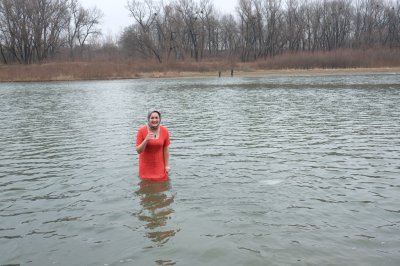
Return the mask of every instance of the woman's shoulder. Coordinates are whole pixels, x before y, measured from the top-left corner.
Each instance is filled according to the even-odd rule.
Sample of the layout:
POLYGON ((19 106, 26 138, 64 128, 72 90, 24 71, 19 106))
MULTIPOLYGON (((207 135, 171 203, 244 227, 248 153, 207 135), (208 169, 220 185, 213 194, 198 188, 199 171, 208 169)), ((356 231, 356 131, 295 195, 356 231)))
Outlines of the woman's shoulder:
POLYGON ((168 132, 168 128, 166 126, 160 125, 160 129, 164 131, 168 132))
POLYGON ((144 125, 140 127, 138 131, 141 132, 147 132, 148 128, 147 129, 147 125, 144 125))

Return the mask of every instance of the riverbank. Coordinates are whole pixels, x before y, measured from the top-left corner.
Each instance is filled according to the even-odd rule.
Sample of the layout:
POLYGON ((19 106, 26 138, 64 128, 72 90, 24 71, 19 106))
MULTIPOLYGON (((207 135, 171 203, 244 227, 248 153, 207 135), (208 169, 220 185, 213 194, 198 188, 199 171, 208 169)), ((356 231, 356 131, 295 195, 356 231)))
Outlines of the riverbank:
POLYGON ((287 69, 265 70, 261 69, 239 70, 234 70, 233 76, 230 71, 214 72, 178 72, 156 73, 143 73, 142 77, 147 78, 156 78, 193 77, 246 77, 271 76, 310 76, 315 75, 319 76, 330 75, 357 75, 380 74, 400 74, 400 67, 390 67, 386 68, 354 68, 332 69, 287 69))
POLYGON ((226 64, 211 62, 191 64, 186 67, 174 65, 172 66, 159 65, 146 68, 144 64, 95 62, 89 63, 73 62, 71 63, 54 63, 30 65, 4 65, 0 66, 0 82, 26 82, 59 81, 96 80, 131 79, 146 78, 174 78, 203 77, 246 77, 257 76, 280 75, 304 75, 308 76, 313 75, 343 75, 366 74, 400 74, 400 67, 349 68, 339 68, 287 69, 262 69, 250 64, 235 64, 233 67, 226 64))

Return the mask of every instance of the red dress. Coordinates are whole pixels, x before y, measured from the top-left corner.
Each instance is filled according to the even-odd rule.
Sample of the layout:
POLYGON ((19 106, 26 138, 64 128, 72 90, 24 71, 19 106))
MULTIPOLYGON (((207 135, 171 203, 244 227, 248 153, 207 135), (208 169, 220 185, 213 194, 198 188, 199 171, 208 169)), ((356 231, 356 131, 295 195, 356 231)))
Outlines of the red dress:
MULTIPOLYGON (((139 154, 139 177, 143 179, 158 180, 168 180, 168 174, 165 169, 164 154, 164 148, 170 146, 170 139, 168 129, 165 127, 160 125, 160 129, 158 138, 149 140, 143 152, 139 154)), ((148 133, 148 129, 147 125, 142 127, 138 131, 136 141, 136 146, 140 145, 144 140, 148 133)))

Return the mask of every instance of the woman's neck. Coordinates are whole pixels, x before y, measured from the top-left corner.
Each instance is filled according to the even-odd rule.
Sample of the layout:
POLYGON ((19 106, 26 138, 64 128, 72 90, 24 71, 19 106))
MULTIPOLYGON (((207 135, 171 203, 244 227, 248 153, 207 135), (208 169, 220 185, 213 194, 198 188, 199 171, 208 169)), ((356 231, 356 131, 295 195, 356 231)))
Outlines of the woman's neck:
POLYGON ((159 130, 160 126, 159 124, 157 127, 153 127, 149 125, 148 124, 148 129, 153 132, 155 132, 159 130))

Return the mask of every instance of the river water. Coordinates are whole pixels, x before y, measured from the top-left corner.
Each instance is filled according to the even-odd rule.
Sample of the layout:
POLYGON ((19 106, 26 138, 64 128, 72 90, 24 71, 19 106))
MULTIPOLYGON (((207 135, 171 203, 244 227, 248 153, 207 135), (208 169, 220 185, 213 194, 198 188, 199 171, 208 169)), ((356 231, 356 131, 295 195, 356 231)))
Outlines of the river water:
POLYGON ((169 79, 34 83, 0 83, 0 254, 0 264, 43 265, 400 265, 400 75, 383 75, 264 77, 245 78, 169 79), (147 111, 152 107, 160 108, 163 116, 162 123, 169 128, 171 136, 171 173, 169 182, 139 182, 137 169, 138 157, 135 151, 136 130, 145 123, 147 111))

